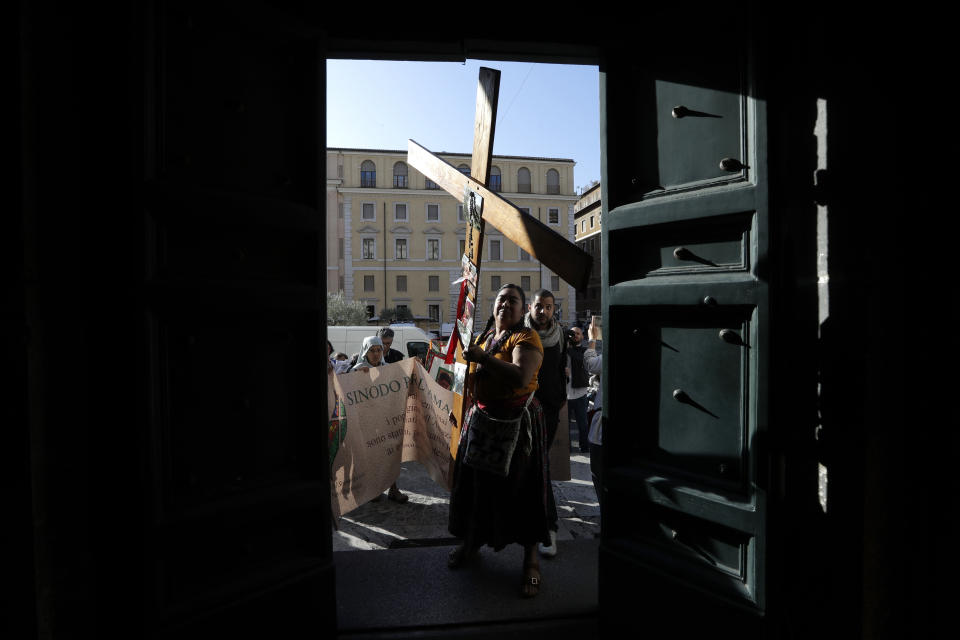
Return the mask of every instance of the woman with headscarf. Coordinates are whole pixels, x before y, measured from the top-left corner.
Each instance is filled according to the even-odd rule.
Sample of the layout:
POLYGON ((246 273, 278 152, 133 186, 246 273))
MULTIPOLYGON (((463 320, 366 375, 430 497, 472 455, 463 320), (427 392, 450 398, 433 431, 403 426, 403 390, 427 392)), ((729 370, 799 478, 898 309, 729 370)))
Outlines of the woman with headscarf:
MULTIPOLYGON (((384 366, 383 356, 384 352, 383 344, 381 338, 377 336, 372 336, 364 338, 359 356, 356 364, 351 371, 366 371, 373 367, 384 366)), ((395 481, 388 490, 388 499, 402 504, 408 502, 409 497, 401 492, 397 486, 395 481)), ((381 499, 382 495, 374 499, 376 501, 381 499)))
POLYGON ((372 367, 383 366, 383 344, 379 336, 371 336, 364 338, 359 356, 356 363, 350 371, 367 370, 372 367))
POLYGON ((538 386, 537 374, 543 358, 543 348, 536 331, 524 326, 525 295, 520 287, 508 283, 498 291, 494 305, 494 314, 483 331, 464 354, 466 360, 478 363, 473 378, 473 403, 466 414, 454 465, 449 524, 450 533, 463 539, 463 544, 451 551, 448 558, 450 568, 460 567, 472 558, 484 543, 498 551, 513 542, 523 546, 523 579, 521 593, 525 598, 538 595, 541 579, 537 544, 549 541, 547 453, 546 436, 541 407, 532 395, 538 386))

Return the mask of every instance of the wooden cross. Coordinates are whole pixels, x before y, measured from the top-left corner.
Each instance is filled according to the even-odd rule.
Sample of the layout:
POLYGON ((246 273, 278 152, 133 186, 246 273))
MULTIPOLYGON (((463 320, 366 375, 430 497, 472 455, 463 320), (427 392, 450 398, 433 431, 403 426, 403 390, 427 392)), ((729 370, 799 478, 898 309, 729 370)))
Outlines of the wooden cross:
MULTIPOLYGON (((505 236, 566 281, 581 289, 586 288, 592 265, 592 257, 534 217, 521 211, 509 201, 487 188, 490 176, 500 78, 500 70, 481 67, 476 100, 475 126, 470 177, 412 140, 408 140, 408 163, 457 199, 464 200, 464 216, 467 221, 466 247, 473 250, 472 261, 476 267, 479 281, 485 223, 489 222, 505 236), (479 220, 471 223, 471 202, 479 204, 479 220)), ((454 415, 458 420, 451 437, 451 453, 455 455, 465 408, 464 397, 454 394, 454 415)), ((460 346, 455 345, 457 362, 465 363, 460 346)), ((471 294, 471 303, 476 304, 476 288, 471 294)), ((483 323, 486 314, 477 313, 483 323)), ((471 364, 469 371, 472 375, 475 364, 471 364)))

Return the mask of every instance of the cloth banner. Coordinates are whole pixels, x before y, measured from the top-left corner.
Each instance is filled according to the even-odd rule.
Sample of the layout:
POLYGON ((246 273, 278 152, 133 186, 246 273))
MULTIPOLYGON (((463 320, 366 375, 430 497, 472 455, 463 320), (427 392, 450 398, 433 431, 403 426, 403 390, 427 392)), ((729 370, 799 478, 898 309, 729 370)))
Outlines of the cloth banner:
POLYGON ((331 505, 335 517, 340 517, 384 492, 399 476, 402 462, 416 461, 422 464, 435 482, 450 490, 450 416, 452 408, 452 391, 441 386, 431 378, 418 359, 410 358, 395 363, 340 375, 330 375, 328 396, 333 395, 330 404, 329 441, 336 449, 331 462, 331 505))

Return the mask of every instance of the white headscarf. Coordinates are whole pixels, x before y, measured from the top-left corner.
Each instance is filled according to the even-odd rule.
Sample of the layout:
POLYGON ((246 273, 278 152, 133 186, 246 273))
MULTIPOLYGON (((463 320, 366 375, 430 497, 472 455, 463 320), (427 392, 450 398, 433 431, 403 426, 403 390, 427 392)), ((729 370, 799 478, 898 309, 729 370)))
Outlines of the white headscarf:
POLYGON ((383 366, 384 362, 382 355, 378 365, 372 365, 366 358, 367 353, 372 346, 378 346, 383 347, 382 340, 377 336, 369 336, 371 337, 364 338, 359 356, 356 364, 351 371, 353 371, 374 366, 383 366))

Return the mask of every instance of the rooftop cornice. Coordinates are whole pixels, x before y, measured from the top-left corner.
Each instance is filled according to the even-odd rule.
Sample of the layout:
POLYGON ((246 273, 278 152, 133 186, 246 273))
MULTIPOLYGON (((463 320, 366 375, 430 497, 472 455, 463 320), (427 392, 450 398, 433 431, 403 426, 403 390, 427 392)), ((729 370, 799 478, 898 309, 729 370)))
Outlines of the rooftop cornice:
MULTIPOLYGON (((454 197, 441 189, 406 189, 359 187, 340 186, 336 191, 347 194, 370 194, 371 198, 393 195, 401 196, 406 195, 445 197, 454 197)), ((577 194, 551 194, 508 192, 502 191, 497 193, 502 197, 511 201, 525 199, 552 200, 561 200, 567 202, 579 200, 577 194)))
MULTIPOLYGON (((361 148, 336 148, 328 147, 327 152, 356 153, 368 153, 384 155, 395 155, 405 157, 408 155, 406 150, 373 149, 361 148)), ((516 160, 526 160, 544 162, 555 162, 576 164, 575 160, 567 158, 559 158, 520 156, 500 155, 494 154, 491 159, 516 160)), ((470 159, 473 155, 466 153, 440 151, 436 152, 430 151, 435 155, 470 159)))

